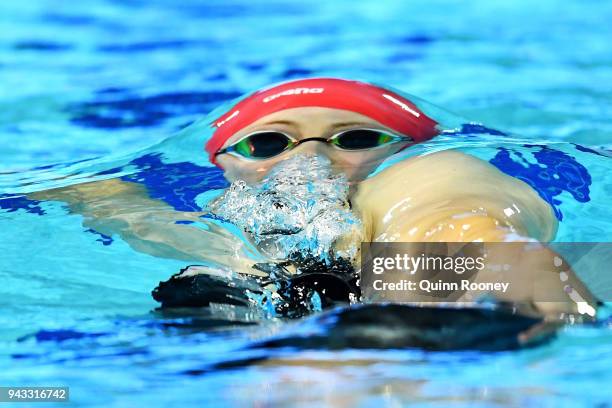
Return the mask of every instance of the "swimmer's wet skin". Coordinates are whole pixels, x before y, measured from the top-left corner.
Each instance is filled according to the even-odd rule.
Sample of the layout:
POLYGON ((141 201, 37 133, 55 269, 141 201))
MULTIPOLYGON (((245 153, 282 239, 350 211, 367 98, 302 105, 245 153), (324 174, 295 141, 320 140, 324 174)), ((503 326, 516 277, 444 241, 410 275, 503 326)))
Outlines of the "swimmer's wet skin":
MULTIPOLYGON (((324 78, 286 82, 249 95, 211 123, 213 134, 205 147, 211 161, 223 169, 228 180, 261 192, 272 169, 281 167, 293 158, 321 157, 329 161, 333 172, 343 173, 351 186, 348 202, 363 224, 360 240, 384 242, 454 242, 549 241, 555 237, 557 221, 550 206, 528 185, 499 171, 488 163, 459 152, 445 151, 406 159, 371 177, 366 178, 383 160, 413 144, 429 140, 444 128, 410 100, 393 91, 361 82, 324 78)), ((316 293, 324 306, 355 301, 358 289, 346 278, 325 280, 320 274, 306 280, 309 272, 324 273, 317 261, 257 262, 247 256, 248 250, 230 251, 245 244, 221 227, 217 232, 226 241, 219 241, 217 235, 198 229, 185 229, 171 221, 182 219, 198 220, 202 213, 177 213, 163 203, 147 198, 137 185, 111 180, 36 194, 36 199, 55 199, 69 202, 73 211, 84 214, 87 223, 107 234, 119 233, 131 246, 154 255, 185 259, 215 260, 246 279, 245 287, 272 285, 289 297, 306 293, 309 301, 316 293), (156 209, 154 218, 142 213, 122 210, 136 206, 156 209), (324 285, 336 295, 325 297, 324 285), (319 265, 315 271, 309 271, 306 265, 319 265), (108 194, 100 193, 100 187, 107 189, 108 194)), ((166 307, 181 306, 179 288, 191 288, 182 306, 198 306, 230 299, 229 304, 248 304, 254 299, 215 289, 214 285, 235 284, 231 274, 222 275, 216 268, 202 267, 184 270, 156 289, 154 296, 166 307)), ((570 314, 587 321, 592 316, 579 313, 575 302, 537 302, 526 297, 526 288, 516 287, 496 300, 515 304, 521 314, 535 319, 531 329, 519 331, 524 344, 561 324, 558 316, 570 314)), ((541 252, 522 258, 516 254, 497 254, 498 258, 520 263, 520 267, 533 272, 533 279, 554 291, 564 291, 558 275, 548 264, 550 250, 544 247, 541 252)), ((584 300, 595 310, 597 301, 571 271, 568 283, 581 293, 584 300)), ((330 254, 359 244, 348 236, 330 240, 330 254)), ((283 302, 281 316, 300 316, 317 308, 291 313, 291 302, 283 302)), ((280 184, 283 190, 263 192, 267 194, 295 195, 290 185, 280 184)), ((413 300, 402 295, 389 293, 391 302, 405 303, 413 300)), ((349 269, 340 268, 336 277, 352 276, 349 269)), ((288 210, 270 208, 270 219, 275 219, 275 212, 288 210)), ((354 269, 359 267, 357 257, 350 260, 354 269)), ((347 259, 339 257, 330 265, 347 259)))

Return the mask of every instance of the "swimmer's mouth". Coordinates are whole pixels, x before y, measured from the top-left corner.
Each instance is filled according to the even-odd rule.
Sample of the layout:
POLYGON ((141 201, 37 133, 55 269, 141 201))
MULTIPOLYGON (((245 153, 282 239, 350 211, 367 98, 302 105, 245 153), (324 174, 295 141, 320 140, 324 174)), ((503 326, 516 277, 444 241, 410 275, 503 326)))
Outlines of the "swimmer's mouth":
POLYGON ((288 229, 276 228, 278 229, 274 229, 267 231, 261 232, 260 235, 262 236, 283 235, 292 235, 297 234, 303 230, 300 228, 288 229))

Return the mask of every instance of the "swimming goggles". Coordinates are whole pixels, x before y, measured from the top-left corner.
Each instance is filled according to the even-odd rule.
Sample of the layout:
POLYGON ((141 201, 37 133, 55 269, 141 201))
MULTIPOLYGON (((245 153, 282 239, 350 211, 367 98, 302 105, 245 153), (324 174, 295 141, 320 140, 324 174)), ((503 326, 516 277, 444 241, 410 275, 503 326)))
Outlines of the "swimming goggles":
POLYGON ((341 150, 350 151, 355 151, 373 149, 392 143, 402 142, 411 142, 412 138, 397 135, 377 129, 360 128, 341 131, 328 138, 316 137, 297 140, 289 135, 279 131, 256 131, 243 137, 243 138, 231 145, 218 151, 215 155, 224 154, 232 154, 253 160, 261 160, 270 158, 292 149, 303 143, 310 141, 318 141, 329 144, 341 150))

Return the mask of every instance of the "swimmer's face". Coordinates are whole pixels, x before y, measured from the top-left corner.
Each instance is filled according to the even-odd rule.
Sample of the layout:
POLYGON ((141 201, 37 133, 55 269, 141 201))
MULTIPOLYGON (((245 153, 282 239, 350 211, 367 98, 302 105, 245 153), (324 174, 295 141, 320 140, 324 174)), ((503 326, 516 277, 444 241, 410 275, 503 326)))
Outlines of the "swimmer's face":
MULTIPOLYGON (((225 176, 230 182, 239 179, 252 183, 259 181, 267 174, 269 170, 281 161, 298 154, 323 155, 330 159, 334 170, 344 172, 350 181, 354 182, 362 180, 385 159, 411 143, 408 139, 404 141, 385 144, 372 149, 356 150, 341 150, 330 144, 317 141, 309 141, 301 144, 276 156, 261 160, 248 160, 232 154, 221 154, 217 156, 217 161, 225 171, 225 176)), ((309 138, 328 138, 342 131, 353 129, 372 129, 379 130, 393 134, 398 133, 373 120, 366 116, 345 110, 316 107, 301 107, 276 112, 263 117, 238 132, 225 142, 221 149, 227 148, 251 133, 263 131, 272 131, 281 132, 290 136, 297 141, 309 138)))

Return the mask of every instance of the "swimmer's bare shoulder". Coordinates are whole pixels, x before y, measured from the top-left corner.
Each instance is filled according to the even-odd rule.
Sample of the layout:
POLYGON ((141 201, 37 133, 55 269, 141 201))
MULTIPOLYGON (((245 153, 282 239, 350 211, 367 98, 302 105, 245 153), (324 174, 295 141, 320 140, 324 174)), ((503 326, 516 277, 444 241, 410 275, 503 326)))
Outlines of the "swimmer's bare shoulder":
MULTIPOLYGON (((361 183, 352 201, 364 223, 366 239, 383 242, 465 242, 480 241, 485 242, 524 241, 535 240, 546 243, 554 238, 558 224, 552 208, 527 184, 503 173, 488 163, 472 156, 454 151, 444 151, 406 160, 389 168, 361 183)), ((524 270, 534 271, 532 282, 525 282, 523 289, 509 294, 508 301, 524 299, 524 294, 529 292, 535 281, 556 292, 562 292, 564 284, 559 280, 559 272, 549 263, 554 253, 544 245, 541 251, 532 251, 529 256, 521 256, 520 246, 507 249, 496 255, 500 259, 508 259, 524 270)), ((535 299, 530 299, 540 313, 554 315, 565 312, 577 312, 576 302, 540 302, 535 299)), ((569 283, 580 292, 585 300, 592 305, 596 304, 595 298, 574 273, 570 273, 569 283)))
POLYGON ((509 233, 544 241, 552 239, 557 231, 557 222, 551 207, 527 184, 503 173, 488 163, 470 155, 454 151, 443 151, 406 160, 391 167, 361 183, 353 200, 365 223, 368 237, 373 240, 409 242, 438 241, 453 241, 464 242, 479 239, 486 241, 503 241, 509 233))

